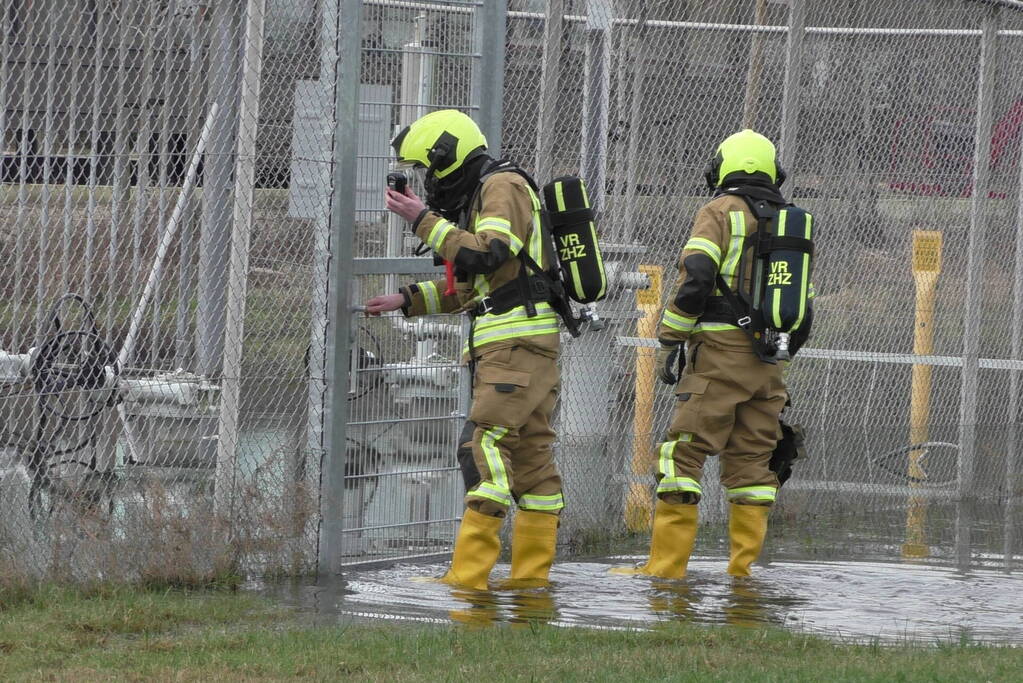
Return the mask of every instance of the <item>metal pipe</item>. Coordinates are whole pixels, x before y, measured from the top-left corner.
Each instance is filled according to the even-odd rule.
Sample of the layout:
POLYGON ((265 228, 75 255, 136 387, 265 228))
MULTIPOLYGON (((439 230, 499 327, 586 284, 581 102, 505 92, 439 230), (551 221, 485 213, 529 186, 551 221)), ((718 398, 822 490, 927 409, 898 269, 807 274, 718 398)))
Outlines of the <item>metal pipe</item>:
POLYGON ((143 259, 143 236, 146 229, 146 215, 148 208, 148 191, 150 183, 149 164, 150 159, 151 117, 150 107, 152 103, 154 59, 153 35, 157 25, 155 3, 147 3, 146 8, 148 19, 143 36, 143 51, 141 81, 141 92, 137 108, 136 129, 136 179, 132 228, 131 265, 131 295, 133 300, 138 298, 143 259))
POLYGON ((43 175, 41 191, 40 227, 37 231, 37 266, 35 336, 39 338, 45 325, 46 298, 48 287, 47 269, 50 223, 50 188, 53 151, 53 141, 56 125, 55 117, 56 99, 56 42, 52 40, 56 33, 56 12, 52 11, 48 13, 48 33, 45 106, 43 152, 43 175))
POLYGON ((960 410, 960 452, 958 462, 958 494, 962 500, 973 495, 976 425, 978 410, 979 368, 980 342, 982 323, 984 254, 990 201, 988 197, 991 172, 990 164, 997 67, 999 57, 997 31, 1000 19, 1000 9, 996 6, 990 9, 984 19, 979 72, 974 163, 975 173, 971 204, 971 221, 967 259, 967 277, 963 327, 963 365, 960 410))
POLYGON ((334 93, 334 119, 331 217, 330 215, 332 265, 329 312, 333 323, 328 326, 327 355, 327 402, 329 419, 324 429, 324 455, 319 502, 320 532, 318 542, 318 570, 321 575, 333 574, 340 568, 342 556, 343 504, 347 423, 349 410, 348 393, 352 322, 351 297, 355 215, 359 118, 358 100, 361 62, 362 0, 339 0, 339 20, 336 29, 339 72, 334 93))
MULTIPOLYGON (((764 35, 762 31, 751 32, 750 39, 751 43, 744 101, 743 122, 743 128, 755 129, 759 107, 761 83, 764 65, 764 35)), ((757 26, 764 26, 767 22, 767 13, 766 0, 755 0, 755 21, 757 26)), ((793 10, 793 6, 790 2, 790 16, 793 10)), ((790 38, 794 32, 789 31, 790 38)))
MULTIPOLYGON (((191 304, 195 285, 195 234, 200 217, 199 212, 201 201, 197 194, 190 195, 179 242, 179 258, 175 331, 175 367, 188 367, 194 358, 193 347, 194 340, 190 335, 191 304)), ((197 13, 190 26, 189 75, 189 118, 187 139, 190 144, 200 136, 203 122, 203 112, 206 99, 204 59, 205 55, 204 48, 207 36, 206 25, 201 14, 197 13)))
MULTIPOLYGON (((1008 414, 1009 440, 1005 481, 1003 553, 1007 559, 1012 557, 1016 499, 1020 490, 1020 404, 1021 374, 1019 368, 1009 373, 1008 414)), ((1013 301, 1023 301, 1023 144, 1021 144, 1018 166, 1017 209, 1016 232, 1013 277, 1013 301)), ((1023 308, 1018 305, 1012 307, 1011 358, 1019 363, 1023 357, 1023 308)))
MULTIPOLYGON (((7 131, 8 100, 9 96, 8 89, 10 81, 11 47, 9 22, 10 18, 11 3, 5 1, 3 9, 3 15, 0 19, 0 29, 3 33, 0 37, 0 131, 7 131)), ((18 313, 20 305, 20 298, 16 297, 10 302, 11 320, 15 324, 11 325, 13 349, 18 349, 18 331, 20 324, 18 313)), ((14 268, 15 291, 20 277, 20 256, 15 259, 14 268)), ((15 231, 20 236, 16 238, 16 243, 20 243, 21 221, 17 220, 15 231)), ((26 69, 22 69, 23 80, 28 81, 26 69)), ((19 214, 23 210, 19 207, 19 214)))
POLYGON ((610 46, 609 35, 614 16, 614 8, 610 0, 587 0, 588 14, 585 66, 581 165, 593 210, 599 215, 604 208, 606 184, 608 110, 610 83, 610 46))
POLYGON ((93 4, 94 15, 92 19, 94 27, 92 58, 93 65, 92 74, 92 90, 90 140, 90 150, 87 203, 83 293, 86 300, 93 301, 94 271, 96 256, 96 237, 97 233, 96 212, 97 203, 96 192, 99 181, 98 170, 100 153, 99 143, 102 93, 103 83, 101 65, 102 61, 101 54, 106 26, 103 20, 103 13, 93 4))
POLYGON ((502 133, 506 34, 507 0, 491 0, 479 6, 474 15, 474 36, 478 36, 481 57, 478 62, 478 79, 474 79, 474 84, 478 83, 478 99, 474 102, 479 104, 478 122, 488 142, 488 153, 495 158, 500 158, 502 145, 502 133))
POLYGON ((537 176, 543 183, 553 179, 554 125, 560 93, 563 28, 564 0, 548 0, 544 25, 543 52, 541 66, 539 119, 537 129, 537 154, 535 165, 537 176))
POLYGON ((229 248, 230 259, 227 289, 224 355, 219 412, 214 509, 220 519, 234 521, 233 509, 236 486, 241 383, 245 309, 250 239, 253 217, 257 142, 264 36, 265 0, 248 0, 246 14, 239 109, 239 130, 237 140, 231 242, 229 248))
POLYGON ((203 218, 199 247, 198 304, 196 318, 196 345, 197 371, 208 378, 220 375, 222 365, 225 316, 226 288, 229 255, 225 247, 230 241, 232 175, 234 168, 232 157, 237 121, 238 25, 236 13, 240 6, 231 2, 217 2, 213 9, 213 26, 209 92, 211 99, 218 104, 220 114, 209 137, 209 157, 204 165, 203 218))
POLYGON ((121 302, 114 294, 117 290, 118 282, 118 264, 121 260, 119 253, 119 229, 122 218, 121 211, 127 192, 127 179, 126 175, 128 142, 126 111, 126 68, 127 52, 126 35, 128 22, 126 17, 122 16, 115 22, 118 28, 117 67, 116 90, 114 102, 115 112, 115 133, 114 148, 113 185, 111 200, 111 218, 109 228, 108 261, 106 272, 106 290, 107 310, 106 341, 111 344, 116 320, 116 312, 121 302))
POLYGON ((783 88, 781 133, 779 159, 782 166, 790 172, 789 186, 795 188, 794 169, 797 148, 802 69, 803 63, 803 43, 805 24, 805 5, 803 0, 789 0, 789 28, 786 46, 784 84, 783 88))
POLYGON ((71 267, 74 220, 74 199, 73 195, 74 179, 74 145, 77 134, 78 114, 78 97, 83 79, 80 75, 81 57, 81 41, 82 13, 78 12, 72 29, 76 40, 67 48, 70 55, 69 103, 66 119, 66 145, 63 222, 60 283, 62 293, 71 291, 71 267))

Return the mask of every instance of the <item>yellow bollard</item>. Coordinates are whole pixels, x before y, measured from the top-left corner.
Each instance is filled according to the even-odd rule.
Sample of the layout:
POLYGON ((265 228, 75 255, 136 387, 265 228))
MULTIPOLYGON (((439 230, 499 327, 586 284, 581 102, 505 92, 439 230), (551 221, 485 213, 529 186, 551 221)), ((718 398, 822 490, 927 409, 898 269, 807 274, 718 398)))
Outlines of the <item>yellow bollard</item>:
MULTIPOLYGON (((933 323, 935 292, 942 261, 942 234, 937 231, 915 230, 913 236, 912 268, 916 292, 915 316, 914 354, 919 356, 933 354, 933 323)), ((914 364, 912 372, 910 429, 910 444, 925 443, 928 439, 932 365, 914 364)), ((929 556, 929 547, 926 541, 925 526, 927 510, 927 499, 921 496, 911 496, 907 513, 906 538, 902 551, 905 558, 920 558, 929 556)), ((918 479, 925 475, 919 463, 923 451, 909 451, 908 472, 910 476, 918 479)), ((914 488, 920 485, 912 480, 909 485, 914 488)))
MULTIPOLYGON (((632 460, 632 473, 636 480, 652 476, 654 459, 650 436, 653 430, 654 392, 655 384, 655 349, 639 346, 636 350, 635 373, 635 407, 633 428, 634 438, 632 460)), ((638 270, 649 277, 650 288, 637 291, 637 309, 642 315, 637 324, 637 335, 642 338, 655 338, 659 317, 663 267, 651 265, 639 265, 638 270)), ((638 532, 651 530, 653 503, 651 487, 634 480, 629 486, 625 504, 625 521, 630 530, 638 532)))

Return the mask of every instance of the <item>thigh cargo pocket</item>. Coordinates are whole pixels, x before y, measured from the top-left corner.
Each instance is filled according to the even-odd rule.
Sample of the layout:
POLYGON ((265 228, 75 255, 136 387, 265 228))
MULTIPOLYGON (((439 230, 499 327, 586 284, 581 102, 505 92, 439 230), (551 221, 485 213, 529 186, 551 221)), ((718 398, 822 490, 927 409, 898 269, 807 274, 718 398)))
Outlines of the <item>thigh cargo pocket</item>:
POLYGON ((710 381, 705 377, 690 374, 684 376, 675 389, 677 401, 674 411, 670 428, 671 434, 695 434, 700 432, 702 427, 701 404, 710 381))
POLYGON ((476 370, 475 385, 476 389, 470 417, 472 421, 481 424, 499 425, 516 428, 524 424, 534 407, 530 401, 530 391, 531 377, 530 373, 496 365, 481 363, 476 370))

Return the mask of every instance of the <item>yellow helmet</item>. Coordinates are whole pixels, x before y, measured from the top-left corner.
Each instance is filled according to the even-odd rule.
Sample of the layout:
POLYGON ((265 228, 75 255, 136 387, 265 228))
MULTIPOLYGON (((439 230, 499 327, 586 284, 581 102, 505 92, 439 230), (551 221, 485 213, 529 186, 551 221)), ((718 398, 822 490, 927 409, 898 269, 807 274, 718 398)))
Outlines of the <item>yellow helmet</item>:
POLYGON ((786 176, 777 165, 775 146, 768 138, 750 129, 745 129, 726 138, 718 147, 715 156, 705 174, 708 185, 713 189, 721 185, 729 174, 739 172, 751 175, 759 172, 768 176, 772 182, 780 186, 786 176))
POLYGON ((487 147, 487 141, 477 124, 468 116, 460 111, 448 109, 432 112, 421 117, 400 132, 391 143, 400 164, 409 164, 428 168, 427 175, 440 180, 461 168, 468 159, 487 147))

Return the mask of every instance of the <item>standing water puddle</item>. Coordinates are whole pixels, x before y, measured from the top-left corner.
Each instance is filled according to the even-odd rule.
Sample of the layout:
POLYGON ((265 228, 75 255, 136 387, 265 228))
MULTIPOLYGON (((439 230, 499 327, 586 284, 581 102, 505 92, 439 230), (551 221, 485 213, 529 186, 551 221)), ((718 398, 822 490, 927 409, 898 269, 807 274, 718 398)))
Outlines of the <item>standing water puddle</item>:
MULTIPOLYGON (((962 640, 1023 644, 1023 576, 983 569, 964 572, 940 566, 865 562, 778 562, 756 567, 753 579, 733 580, 726 573, 723 559, 693 559, 686 580, 676 581, 609 575, 608 568, 642 561, 642 557, 617 557, 610 560, 555 563, 549 589, 473 592, 436 583, 413 581, 414 577, 442 575, 445 565, 400 565, 383 569, 349 572, 343 584, 296 584, 265 586, 264 592, 290 606, 314 612, 320 620, 367 618, 444 623, 509 623, 537 620, 555 625, 606 628, 646 628, 671 619, 706 624, 762 625, 772 624, 824 635, 856 639, 956 641, 962 640)), ((492 583, 507 576, 508 566, 499 564, 492 575, 492 583)))

